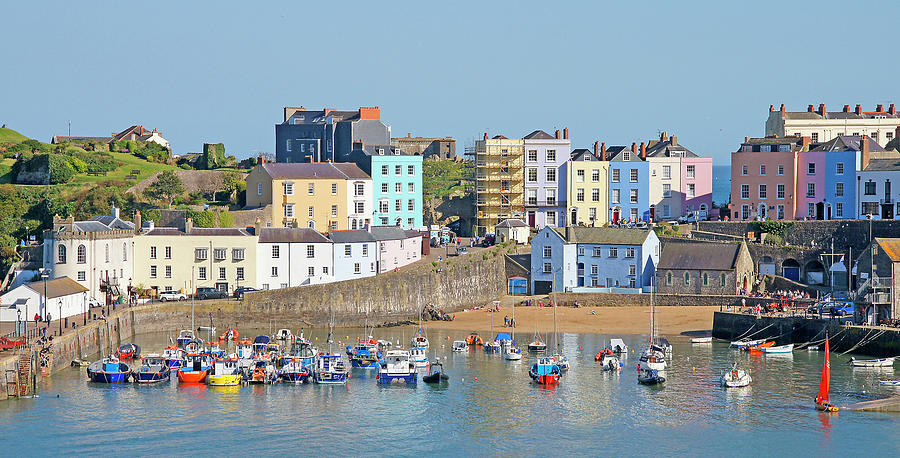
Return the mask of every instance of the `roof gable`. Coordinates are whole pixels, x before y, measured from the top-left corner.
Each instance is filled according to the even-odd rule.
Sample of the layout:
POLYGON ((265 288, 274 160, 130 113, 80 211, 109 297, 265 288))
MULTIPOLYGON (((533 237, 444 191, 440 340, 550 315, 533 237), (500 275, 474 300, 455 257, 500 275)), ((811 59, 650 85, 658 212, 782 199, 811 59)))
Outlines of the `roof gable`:
POLYGON ((695 270, 730 270, 734 269, 742 247, 742 244, 732 243, 728 244, 722 243, 687 242, 673 242, 664 244, 660 258, 658 269, 695 270))
POLYGON ((550 140, 557 139, 549 134, 542 130, 536 130, 523 137, 525 139, 548 139, 550 140))
POLYGON ((61 277, 44 282, 40 281, 28 283, 25 286, 43 296, 45 289, 47 299, 51 299, 81 293, 89 290, 69 277, 61 277))

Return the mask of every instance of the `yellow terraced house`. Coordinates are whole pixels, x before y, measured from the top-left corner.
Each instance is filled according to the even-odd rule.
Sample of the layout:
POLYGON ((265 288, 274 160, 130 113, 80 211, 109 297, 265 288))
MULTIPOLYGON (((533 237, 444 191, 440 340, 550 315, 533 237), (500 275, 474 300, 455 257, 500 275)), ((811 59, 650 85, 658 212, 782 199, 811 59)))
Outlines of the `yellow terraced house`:
POLYGON ((593 152, 588 149, 577 149, 572 152, 567 168, 567 190, 569 221, 571 225, 596 226, 601 226, 608 222, 608 183, 609 161, 605 160, 605 142, 601 150, 599 143, 595 143, 593 152))
POLYGON ((194 228, 192 220, 187 218, 184 229, 169 227, 145 228, 142 233, 134 238, 134 268, 132 284, 139 287, 152 289, 156 292, 175 291, 189 294, 202 287, 209 287, 230 293, 242 286, 257 287, 256 257, 258 237, 246 229, 226 228, 194 228))
POLYGON ((247 207, 270 207, 270 220, 264 222, 276 227, 303 227, 315 229, 323 233, 332 230, 362 229, 372 222, 372 179, 354 163, 265 163, 254 168, 246 177, 247 193, 247 207))
POLYGON ((510 139, 501 135, 490 138, 485 134, 483 140, 477 141, 475 154, 476 208, 477 215, 475 234, 480 236, 494 232, 495 225, 508 218, 524 219, 524 139, 510 139))

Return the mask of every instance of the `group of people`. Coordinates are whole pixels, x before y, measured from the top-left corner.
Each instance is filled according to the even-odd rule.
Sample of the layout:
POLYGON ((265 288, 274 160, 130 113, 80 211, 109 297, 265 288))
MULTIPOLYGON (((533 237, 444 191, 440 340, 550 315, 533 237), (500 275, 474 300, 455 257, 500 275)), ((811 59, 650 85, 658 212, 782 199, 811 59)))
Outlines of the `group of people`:
POLYGON ((505 315, 504 320, 504 327, 514 327, 516 326, 515 319, 505 315))

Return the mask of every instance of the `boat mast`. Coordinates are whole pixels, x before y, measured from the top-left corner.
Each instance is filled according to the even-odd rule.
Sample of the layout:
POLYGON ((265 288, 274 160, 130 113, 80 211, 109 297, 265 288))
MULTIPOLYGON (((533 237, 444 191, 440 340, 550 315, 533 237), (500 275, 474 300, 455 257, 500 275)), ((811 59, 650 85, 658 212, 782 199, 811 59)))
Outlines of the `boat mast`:
POLYGON ((650 344, 652 345, 654 344, 655 328, 655 312, 653 300, 653 280, 652 282, 653 277, 651 275, 650 284, 651 289, 650 292, 650 344))
POLYGON ((512 330, 512 342, 514 346, 515 344, 515 302, 513 299, 512 304, 512 322, 511 324, 513 329, 512 330))

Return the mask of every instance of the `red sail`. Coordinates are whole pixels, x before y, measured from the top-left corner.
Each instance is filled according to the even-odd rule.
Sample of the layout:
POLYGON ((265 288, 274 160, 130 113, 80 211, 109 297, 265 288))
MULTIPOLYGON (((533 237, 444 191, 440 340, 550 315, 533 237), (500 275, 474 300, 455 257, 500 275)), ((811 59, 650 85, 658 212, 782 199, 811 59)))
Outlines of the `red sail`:
POLYGON ((827 334, 826 333, 825 348, 825 359, 822 371, 819 390, 815 401, 818 405, 823 402, 828 402, 828 398, 830 383, 830 353, 827 334))

